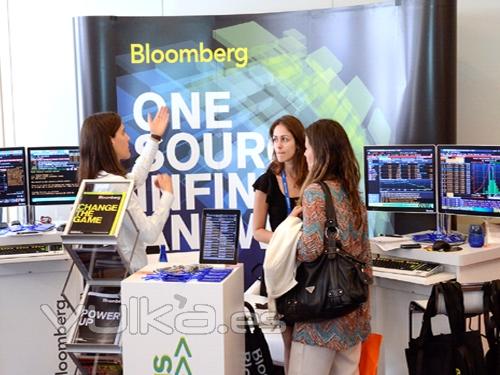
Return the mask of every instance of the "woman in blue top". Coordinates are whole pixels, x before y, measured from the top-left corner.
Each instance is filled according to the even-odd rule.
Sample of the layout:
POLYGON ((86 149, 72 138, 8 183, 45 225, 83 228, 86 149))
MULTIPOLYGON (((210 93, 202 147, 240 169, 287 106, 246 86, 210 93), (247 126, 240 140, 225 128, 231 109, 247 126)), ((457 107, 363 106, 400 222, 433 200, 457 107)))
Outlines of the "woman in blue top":
POLYGON ((307 175, 307 167, 304 155, 305 145, 305 132, 303 124, 295 117, 288 114, 274 121, 271 127, 269 133, 273 143, 273 150, 272 161, 266 172, 257 179, 253 185, 255 190, 253 216, 253 235, 258 242, 269 243, 274 230, 289 214, 295 205, 299 195, 300 189, 307 175), (269 215, 271 230, 266 229, 266 223, 269 215))

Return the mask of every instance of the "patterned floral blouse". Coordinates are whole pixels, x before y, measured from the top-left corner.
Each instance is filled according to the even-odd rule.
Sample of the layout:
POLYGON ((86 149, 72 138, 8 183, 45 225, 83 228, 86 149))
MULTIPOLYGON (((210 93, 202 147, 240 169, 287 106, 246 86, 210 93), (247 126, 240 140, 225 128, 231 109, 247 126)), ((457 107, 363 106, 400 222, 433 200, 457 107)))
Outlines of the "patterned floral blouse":
MULTIPOLYGON (((293 340, 304 344, 325 347, 337 351, 345 350, 366 339, 371 330, 370 323, 369 302, 354 311, 344 316, 334 319, 315 322, 303 322, 294 324, 293 340)), ((326 221, 325 196, 319 184, 313 183, 305 189, 302 203, 303 209, 303 231, 298 244, 297 259, 302 262, 312 261, 319 257, 324 248, 323 240, 324 226, 326 221)), ((371 256, 368 237, 366 210, 363 214, 363 223, 360 231, 355 228, 353 213, 345 192, 338 182, 326 181, 332 194, 338 224, 341 234, 341 240, 344 250, 364 262, 371 263, 371 256)))

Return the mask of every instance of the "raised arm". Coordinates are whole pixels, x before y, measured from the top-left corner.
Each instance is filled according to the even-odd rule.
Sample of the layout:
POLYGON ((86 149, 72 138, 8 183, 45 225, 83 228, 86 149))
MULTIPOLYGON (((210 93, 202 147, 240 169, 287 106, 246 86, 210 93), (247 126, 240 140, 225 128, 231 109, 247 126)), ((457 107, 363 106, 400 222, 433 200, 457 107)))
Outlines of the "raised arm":
POLYGON ((152 114, 148 113, 148 122, 150 129, 151 134, 154 138, 158 137, 162 138, 167 128, 170 114, 169 110, 166 106, 162 106, 157 113, 153 120, 150 115, 152 114))
POLYGON ((169 109, 163 105, 156 114, 153 120, 150 114, 148 112, 148 123, 150 128, 151 136, 147 141, 145 146, 139 157, 136 160, 131 172, 127 174, 127 178, 134 180, 135 187, 139 187, 144 184, 154 161, 158 150, 158 146, 167 128, 169 117, 169 109))

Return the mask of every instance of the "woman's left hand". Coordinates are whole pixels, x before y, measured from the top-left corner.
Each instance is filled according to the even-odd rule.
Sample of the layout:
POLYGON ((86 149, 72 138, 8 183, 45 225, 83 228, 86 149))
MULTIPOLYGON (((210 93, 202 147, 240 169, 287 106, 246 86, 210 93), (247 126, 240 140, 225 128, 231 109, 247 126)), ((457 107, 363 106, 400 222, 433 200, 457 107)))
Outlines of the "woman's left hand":
POLYGON ((168 109, 166 106, 162 106, 156 114, 153 120, 149 112, 147 118, 150 129, 151 134, 157 135, 162 137, 167 127, 169 119, 170 114, 168 109))
POLYGON ((290 214, 290 216, 295 217, 300 217, 302 213, 302 206, 295 206, 290 214))
POLYGON ((169 192, 173 194, 173 192, 172 179, 170 175, 166 174, 158 174, 155 179, 154 182, 155 186, 162 190, 163 191, 169 192))

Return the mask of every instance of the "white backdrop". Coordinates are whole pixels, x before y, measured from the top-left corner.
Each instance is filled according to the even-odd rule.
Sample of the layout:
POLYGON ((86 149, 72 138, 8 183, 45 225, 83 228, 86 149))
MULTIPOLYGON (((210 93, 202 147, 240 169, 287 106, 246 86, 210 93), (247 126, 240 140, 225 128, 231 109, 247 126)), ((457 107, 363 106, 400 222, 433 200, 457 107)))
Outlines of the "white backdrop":
MULTIPOLYGON (((14 146, 74 145, 78 143, 78 122, 72 17, 79 15, 93 15, 146 16, 246 13, 310 9, 362 4, 377 1, 341 0, 330 1, 324 0, 260 0, 229 2, 225 0, 189 0, 152 0, 140 2, 135 0, 41 0, 0 0, 0 146, 14 146)), ((458 95, 457 110, 459 143, 496 144, 500 141, 500 63, 500 0, 458 0, 458 95)), ((37 211, 37 215, 48 214, 57 220, 65 220, 70 207, 52 207, 37 211)), ((8 220, 18 217, 18 210, 10 210, 8 220)))
MULTIPOLYGON (((247 13, 310 9, 376 3, 368 0, 260 0, 228 2, 224 0, 215 0, 208 2, 201 0, 150 0, 146 2, 138 2, 134 0, 81 0, 68 2, 63 0, 0 0, 0 146, 20 145, 24 146, 71 145, 78 143, 78 124, 72 17, 79 15, 117 15, 122 16, 159 15, 181 15, 247 13)), ((458 143, 488 144, 500 140, 500 106, 497 101, 500 96, 500 48, 500 4, 498 0, 458 0, 458 143)), ((50 208, 53 212, 39 212, 64 220, 68 211, 64 208, 50 208)), ((10 210, 11 220, 17 210, 10 210)))

